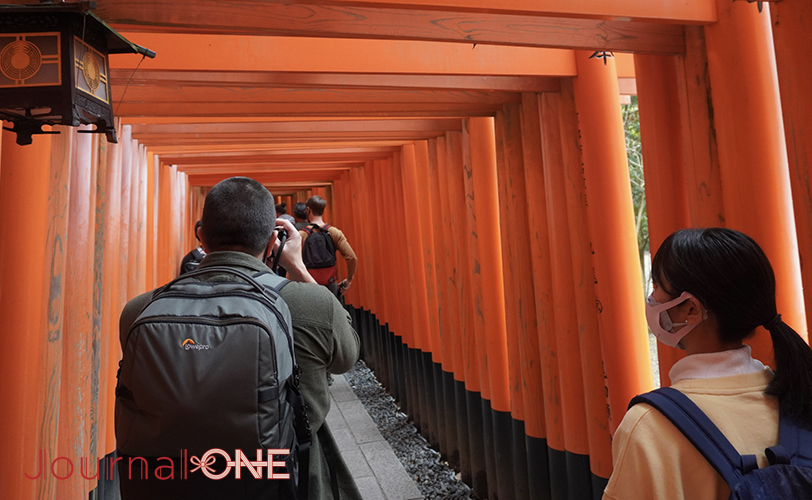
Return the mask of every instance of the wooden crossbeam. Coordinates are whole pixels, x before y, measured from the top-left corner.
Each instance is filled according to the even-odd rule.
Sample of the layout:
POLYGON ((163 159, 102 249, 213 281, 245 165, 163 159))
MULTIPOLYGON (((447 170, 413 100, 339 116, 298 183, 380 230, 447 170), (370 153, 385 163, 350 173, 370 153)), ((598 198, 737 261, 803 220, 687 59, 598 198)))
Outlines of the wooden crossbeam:
POLYGON ((492 116, 502 108, 502 104, 434 103, 253 103, 226 103, 192 102, 166 103, 146 102, 134 103, 124 102, 116 105, 116 116, 185 116, 208 117, 231 116, 280 117, 310 116, 321 117, 419 117, 452 118, 471 116, 492 116))
POLYGON ((163 103, 197 102, 216 103, 252 104, 271 103, 287 104, 322 103, 348 103, 361 102, 370 104, 381 103, 470 103, 504 104, 521 102, 517 93, 486 91, 458 91, 427 89, 393 90, 365 89, 316 89, 221 87, 181 86, 160 86, 145 84, 139 84, 113 88, 113 102, 136 103, 140 102, 163 103))
MULTIPOLYGON (((263 172, 252 174, 251 177, 264 184, 272 186, 278 183, 295 183, 298 185, 310 183, 323 184, 328 184, 339 179, 341 175, 342 171, 332 171, 327 173, 317 172, 307 172, 303 173, 299 172, 263 172)), ((225 179, 240 174, 237 172, 228 172, 230 173, 210 174, 197 174, 189 176, 189 184, 192 186, 212 186, 218 182, 225 179)))
POLYGON ((140 33, 122 32, 125 37, 160 54, 155 59, 143 59, 134 55, 119 55, 111 59, 111 67, 147 70, 241 71, 371 73, 442 75, 480 75, 575 76, 575 62, 572 50, 544 48, 442 43, 404 40, 334 39, 295 37, 140 33))
MULTIPOLYGON (((98 14, 117 29, 127 31, 257 35, 414 40, 616 51, 667 54, 683 53, 685 49, 684 34, 680 26, 671 24, 609 19, 618 17, 631 18, 625 14, 609 15, 610 9, 604 8, 590 16, 576 10, 574 17, 553 17, 563 12, 538 12, 522 10, 521 15, 502 8, 473 11, 466 1, 447 10, 438 10, 436 5, 404 5, 400 8, 385 7, 380 4, 362 6, 341 2, 335 5, 316 4, 308 2, 284 3, 255 0, 224 2, 213 0, 178 0, 171 2, 156 0, 99 0, 98 14)), ((671 20, 677 23, 692 23, 713 21, 701 15, 682 19, 676 9, 670 9, 678 19, 669 19, 667 9, 645 8, 645 4, 655 5, 663 2, 638 1, 641 14, 660 21, 671 20)))
POLYGON ((362 134, 373 132, 394 132, 461 131, 461 120, 441 119, 438 120, 376 120, 354 121, 319 121, 297 122, 234 123, 215 123, 136 125, 131 125, 133 135, 149 133, 154 134, 230 134, 263 133, 271 134, 286 133, 317 133, 350 132, 362 134))
POLYGON ((260 154, 247 154, 243 152, 209 153, 202 155, 192 153, 186 154, 164 155, 160 157, 162 162, 170 164, 200 163, 205 157, 205 162, 211 164, 229 164, 237 166, 241 164, 270 162, 275 161, 310 161, 322 159, 329 161, 338 161, 342 160, 359 161, 389 158, 399 148, 391 147, 377 147, 355 148, 347 147, 345 148, 293 149, 276 152, 264 152, 260 154))
POLYGON ((556 92, 561 89, 558 77, 531 76, 457 75, 405 75, 296 72, 198 70, 181 71, 177 70, 148 70, 141 68, 134 72, 133 69, 118 69, 112 68, 111 72, 113 91, 117 92, 127 86, 140 84, 189 86, 232 87, 238 86, 256 88, 296 88, 327 89, 348 87, 357 89, 372 88, 382 90, 405 89, 428 89, 521 92, 556 92))
MULTIPOLYGON (((359 139, 348 142, 344 141, 298 142, 300 141, 293 141, 282 143, 264 142, 242 143, 219 143, 215 141, 211 141, 207 144, 196 145, 176 144, 149 146, 150 151, 155 154, 176 156, 189 155, 229 155, 233 156, 237 153, 245 155, 261 155, 267 152, 271 154, 278 154, 283 151, 294 150, 298 151, 305 150, 314 150, 319 148, 333 150, 350 147, 354 150, 358 148, 376 148, 376 151, 389 151, 403 145, 404 141, 376 140, 370 141, 359 139)), ((331 160, 316 160, 312 159, 298 159, 299 164, 311 164, 315 162, 322 162, 331 160)), ((266 158, 262 161, 277 162, 281 160, 266 158)))
POLYGON ((647 19, 667 22, 708 24, 717 21, 715 3, 704 0, 657 1, 647 0, 462 0, 319 0, 319 4, 340 7, 352 6, 385 7, 411 9, 444 9, 463 10, 471 12, 490 12, 513 13, 584 18, 632 19, 647 19))
MULTIPOLYGON (((363 166, 363 163, 357 162, 345 162, 347 163, 334 162, 334 166, 299 166, 292 163, 282 164, 266 164, 262 163, 240 164, 240 172, 247 174, 257 172, 330 172, 336 170, 346 171, 352 168, 359 168, 363 166)), ((188 174, 217 174, 231 172, 235 170, 228 164, 204 165, 191 164, 187 165, 178 165, 179 170, 188 174)))

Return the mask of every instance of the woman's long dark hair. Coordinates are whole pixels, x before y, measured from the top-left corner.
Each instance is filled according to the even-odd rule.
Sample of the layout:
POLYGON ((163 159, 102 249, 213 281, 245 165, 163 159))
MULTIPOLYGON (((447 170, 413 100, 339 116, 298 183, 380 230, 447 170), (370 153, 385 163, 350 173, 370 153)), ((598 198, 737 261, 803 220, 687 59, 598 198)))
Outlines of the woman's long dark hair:
POLYGON ((750 237, 740 232, 724 228, 681 229, 666 238, 652 261, 652 275, 658 286, 666 285, 662 280, 667 282, 666 290, 676 296, 685 291, 695 296, 717 319, 720 337, 724 341, 740 341, 752 335, 756 327, 763 326, 769 330, 773 345, 777 373, 765 392, 778 398, 782 412, 800 419, 808 425, 812 425, 812 349, 792 328, 781 321, 776 309, 775 290, 775 277, 771 264, 758 244, 750 237))

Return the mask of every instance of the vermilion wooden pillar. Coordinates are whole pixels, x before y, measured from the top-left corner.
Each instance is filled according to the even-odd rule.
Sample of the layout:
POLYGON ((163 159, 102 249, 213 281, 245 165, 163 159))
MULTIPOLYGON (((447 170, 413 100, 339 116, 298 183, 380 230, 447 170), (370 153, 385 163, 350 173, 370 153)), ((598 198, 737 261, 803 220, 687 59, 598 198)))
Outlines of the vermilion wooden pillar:
MULTIPOLYGON (((536 369, 527 374, 523 350, 528 350, 526 338, 537 335, 537 325, 532 277, 532 261, 530 253, 531 232, 527 218, 527 193, 525 189, 520 104, 507 105, 496 116, 496 142, 499 161, 498 166, 501 229, 500 233, 503 253, 503 265, 510 386, 510 397, 513 431, 512 456, 510 460, 514 473, 513 490, 508 492, 514 499, 530 498, 526 446, 526 418, 536 419, 538 415, 526 415, 525 402, 530 399, 525 393, 529 386, 539 390, 540 374, 536 369), (536 380, 526 380, 534 375, 538 376, 536 380)), ((542 396, 540 391, 531 394, 541 402, 542 396)), ((533 403, 531 411, 538 407, 533 403)), ((534 468, 542 465, 534 463, 534 468)))
MULTIPOLYGON (((393 268, 395 272, 397 287, 398 305, 402 320, 402 328, 398 333, 406 345, 414 347, 414 339, 416 325, 411 290, 409 285, 410 279, 409 274, 410 262, 407 244, 398 241, 397 248, 397 266, 393 268)), ((390 205, 395 223, 395 227, 409 228, 409 222, 406 218, 406 213, 403 194, 402 176, 401 172, 402 156, 400 152, 395 152, 391 160, 389 177, 390 191, 392 196, 390 205)))
POLYGON ((565 80, 561 82, 559 109, 561 136, 561 158, 565 179, 563 186, 566 195, 569 239, 572 257, 571 262, 575 313, 577 317, 581 354, 581 363, 587 419, 587 433, 589 440, 590 469, 593 475, 592 482, 593 495, 602 492, 612 471, 612 460, 607 387, 603 364, 601 342, 596 304, 595 277, 592 249, 587 220, 587 204, 583 165, 581 158, 580 135, 572 81, 565 80))
POLYGON ((499 227, 499 205, 494 122, 493 118, 468 118, 468 125, 473 191, 473 199, 477 227, 476 242, 479 248, 479 258, 474 264, 473 272, 480 274, 481 284, 478 307, 484 317, 485 334, 482 338, 483 344, 480 351, 481 367, 486 366, 490 385, 490 405, 492 421, 489 428, 487 410, 483 408, 485 418, 486 460, 489 453, 493 453, 494 466, 499 481, 494 485, 494 473, 489 469, 488 487, 492 498, 510 490, 502 482, 513 483, 512 472, 502 468, 511 453, 510 446, 511 438, 509 417, 510 405, 505 302, 503 282, 501 239, 496 231, 489 235, 489 229, 499 227), (494 440, 492 452, 488 448, 489 431, 493 431, 494 440))
POLYGON ((544 424, 544 430, 536 431, 529 427, 528 435, 535 438, 528 441, 530 464, 548 458, 541 482, 531 483, 531 496, 541 494, 533 489, 547 489, 554 499, 567 496, 567 474, 564 455, 566 448, 563 426, 556 336, 551 273, 550 247, 544 176, 541 128, 538 94, 524 93, 522 97, 522 142, 524 158, 524 176, 527 191, 533 195, 527 197, 529 230, 535 305, 538 326, 536 344, 539 368, 528 370, 527 378, 539 377, 543 388, 543 398, 536 402, 545 415, 537 417, 538 424, 544 424), (543 444, 537 438, 545 438, 548 451, 543 456, 538 448, 543 444))
POLYGON ((446 138, 442 136, 436 139, 429 139, 429 187, 433 215, 431 221, 435 256, 436 290, 438 309, 438 324, 441 348, 440 364, 434 367, 436 398, 438 402, 438 415, 440 447, 442 454, 453 462, 453 467, 459 468, 459 450, 457 434, 457 423, 460 419, 456 411, 456 405, 454 381, 454 338, 457 332, 452 325, 452 310, 457 311, 458 307, 448 286, 451 280, 449 233, 445 227, 449 218, 448 200, 443 198, 447 192, 447 181, 445 177, 446 165, 446 138))
POLYGON ((428 330, 429 348, 433 361, 438 363, 442 362, 442 351, 439 328, 437 292, 437 281, 435 263, 435 246, 433 228, 433 219, 436 215, 432 205, 430 186, 428 141, 415 141, 415 170, 417 186, 417 202, 414 206, 415 215, 420 217, 420 227, 422 243, 421 253, 422 252, 425 274, 424 283, 428 305, 429 331, 428 330))
POLYGON ((788 155, 798 246, 800 256, 805 304, 807 312, 807 331, 811 320, 810 307, 812 303, 812 189, 808 181, 811 172, 810 167, 812 160, 812 96, 809 91, 812 84, 812 71, 805 56, 812 50, 812 39, 809 35, 809 30, 812 25, 812 3, 802 0, 784 0, 769 6, 772 19, 772 27, 788 155))
MULTIPOLYGON (((360 194, 354 181, 358 174, 357 169, 353 168, 346 172, 342 177, 341 187, 345 192, 343 209, 347 223, 347 228, 349 232, 348 238, 355 249, 360 248, 363 242, 363 224, 366 222, 360 214, 360 210, 358 207, 360 194)), ((353 283, 345 298, 348 303, 352 303, 360 308, 363 304, 360 300, 361 289, 365 281, 365 276, 364 271, 359 269, 357 272, 358 276, 358 281, 353 283)), ((344 222, 340 227, 344 231, 344 222)))
POLYGON ((565 188, 566 179, 563 162, 560 121, 560 95, 551 93, 541 95, 541 114, 543 162, 550 249, 550 266, 553 293, 552 297, 558 358, 561 405, 567 461, 568 493, 570 497, 585 498, 600 496, 603 491, 593 492, 591 482, 585 389, 580 344, 578 318, 574 306, 576 298, 572 274, 572 248, 570 244, 568 214, 569 209, 565 188))
MULTIPOLYGON (((677 90, 679 94, 680 106, 681 143, 684 149, 685 170, 690 221, 691 227, 704 227, 725 225, 722 182, 719 164, 719 156, 712 103, 705 38, 703 28, 696 26, 685 26, 686 52, 684 56, 677 57, 677 90)), ((660 240, 654 242, 659 248, 660 240)))
POLYGON ((608 381, 612 433, 620 422, 632 397, 653 387, 647 331, 645 320, 641 270, 639 261, 623 128, 621 120, 616 68, 613 58, 606 60, 590 59, 591 53, 576 51, 575 57, 578 75, 573 81, 581 135, 582 156, 588 203, 588 223, 594 255, 597 300, 604 364, 608 381))
MULTIPOLYGON (((148 217, 147 219, 148 181, 148 171, 150 167, 150 162, 145 145, 139 143, 138 152, 138 159, 139 163, 138 172, 138 203, 137 207, 138 237, 138 259, 136 264, 138 268, 138 272, 137 293, 141 293, 153 288, 147 285, 149 280, 148 274, 147 257, 147 248, 148 244, 147 235, 148 217)), ((191 224, 187 224, 186 234, 189 234, 191 224)), ((185 206, 190 205, 186 202, 185 206)), ((189 192, 188 186, 186 192, 189 192)), ((191 241, 195 241, 193 237, 191 241)))
MULTIPOLYGON (((33 500, 48 479, 28 480, 23 474, 35 475, 39 450, 55 453, 55 442, 44 441, 41 427, 43 414, 38 395, 41 391, 39 375, 43 367, 41 358, 43 338, 42 318, 47 315, 47 304, 42 295, 51 269, 44 264, 51 253, 47 251, 50 178, 51 135, 36 136, 34 146, 17 146, 15 134, 4 131, 0 159, 0 206, 4 215, 0 220, 0 312, 3 318, 4 348, 0 350, 0 371, 3 381, 0 392, 3 403, 0 407, 0 459, 4 465, 0 470, 0 480, 5 497, 33 500)), ((54 495, 53 484, 49 482, 49 492, 54 495)))
POLYGON ((482 400, 488 400, 485 396, 489 386, 488 378, 481 366, 477 343, 484 342, 484 324, 482 316, 476 312, 478 291, 481 285, 473 272, 475 259, 479 256, 474 237, 476 227, 471 199, 468 195, 472 190, 470 186, 470 155, 467 130, 464 126, 461 132, 447 132, 446 137, 448 152, 448 175, 450 204, 456 221, 452 228, 452 239, 458 242, 457 272, 459 283, 457 290, 459 299, 461 327, 460 331, 461 363, 464 373, 464 387, 457 386, 457 409, 467 415, 466 425, 458 434, 461 444, 468 447, 468 454, 461 449, 460 458, 463 477, 473 487, 474 493, 484 498, 488 494, 483 433, 482 400))
MULTIPOLYGON (((705 28, 707 51, 724 195, 726 226, 745 232, 756 240, 769 258, 776 274, 776 301, 784 320, 806 338, 806 323, 795 222, 791 198, 791 190, 773 42, 768 14, 760 15, 755 5, 717 0, 718 22, 705 28)), ((752 346, 754 355, 765 362, 772 362, 772 346, 767 332, 760 327, 755 337, 747 342, 752 346)))
MULTIPOLYGON (((98 433, 98 427, 94 421, 98 416, 98 383, 92 384, 93 377, 98 381, 98 357, 94 360, 94 344, 92 319, 93 291, 94 238, 95 232, 96 159, 93 148, 94 138, 89 134, 80 134, 69 128, 73 143, 70 176, 67 240, 65 244, 65 262, 62 381, 59 415, 58 447, 61 455, 71 457, 75 467, 83 456, 89 465, 86 475, 94 475, 96 451, 91 445, 96 440, 90 433, 98 433)), ((95 481, 91 482, 82 478, 81 474, 75 473, 69 478, 58 483, 58 494, 67 498, 76 498, 86 495, 95 485, 95 481)))
MULTIPOLYGON (((134 297, 130 288, 134 278, 131 267, 132 263, 131 259, 137 255, 137 250, 134 246, 135 242, 131 230, 132 222, 131 218, 133 186, 133 144, 130 125, 123 125, 120 141, 121 155, 121 205, 120 214, 121 218, 120 229, 120 257, 118 303, 125 304, 130 298, 134 297)), ((170 251, 175 250, 170 246, 165 248, 170 251)), ((172 216, 173 211, 167 215, 172 216)))
MULTIPOLYGON (((716 226, 724 225, 723 195, 715 133, 710 106, 710 92, 704 34, 699 27, 686 27, 686 55, 677 57, 635 55, 642 143, 646 184, 646 195, 651 255, 655 255, 661 243, 668 235, 681 228, 716 226)), ((658 344, 661 385, 670 385, 669 370, 684 354, 681 350, 658 344)))
POLYGON ((466 205, 463 178, 462 134, 458 132, 446 132, 446 167, 445 176, 447 188, 448 212, 449 219, 447 226, 449 233, 446 243, 450 244, 452 272, 454 280, 450 291, 455 294, 458 311, 456 317, 458 326, 454 350, 455 381, 465 382, 465 388, 472 392, 480 392, 479 372, 473 336, 473 302, 469 299, 471 295, 471 276, 468 272, 468 247, 466 237, 466 205))
MULTIPOLYGON (((64 323, 66 259, 68 240, 69 199, 70 193, 70 172, 74 148, 72 133, 76 130, 60 127, 62 133, 53 139, 51 145, 48 208, 47 219, 48 229, 44 264, 46 275, 43 298, 45 307, 40 317, 41 365, 37 406, 42 410, 42 423, 38 425, 44 448, 62 453, 58 447, 59 411, 63 395, 63 356, 66 345, 64 337, 64 323)), ((60 491, 61 486, 54 475, 46 479, 44 474, 40 491, 60 491)), ((65 461, 55 467, 59 475, 66 475, 70 468, 65 461)), ((76 422, 66 424, 68 434, 75 435, 77 428, 76 422)), ((75 490, 79 485, 75 483, 68 490, 75 490)))
POLYGON ((370 252, 365 260, 367 271, 373 272, 373 284, 372 293, 376 298, 376 308, 375 313, 380 324, 384 325, 389 319, 387 304, 387 284, 385 278, 382 255, 384 254, 382 239, 379 231, 373 228, 381 228, 381 195, 381 160, 375 160, 369 163, 371 167, 367 169, 369 186, 368 187, 370 211, 367 216, 370 222, 372 237, 369 242, 370 252))
POLYGON ((434 235, 433 229, 434 225, 435 210, 432 206, 431 190, 429 142, 425 140, 415 141, 415 172, 419 181, 418 193, 418 202, 415 208, 416 215, 420 216, 420 226, 423 246, 421 250, 425 272, 425 280, 424 285, 428 304, 429 324, 428 338, 429 342, 429 353, 423 357, 423 369, 424 389, 426 393, 429 427, 427 434, 430 443, 436 448, 440 448, 440 437, 443 431, 442 406, 442 386, 438 387, 437 381, 441 378, 441 373, 436 370, 442 361, 442 350, 439 326, 439 309, 437 297, 437 278, 434 235))
POLYGON ((156 266, 157 274, 157 280, 159 285, 168 282, 177 271, 170 268, 170 231, 171 193, 170 165, 161 164, 158 175, 159 178, 158 183, 159 188, 158 192, 157 221, 158 226, 156 254, 157 262, 156 266))
MULTIPOLYGON (((372 167, 372 162, 367 162, 364 168, 358 169, 358 177, 361 196, 359 201, 361 209, 360 213, 364 217, 362 237, 362 241, 358 242, 356 246, 360 247, 361 252, 359 256, 359 261, 366 261, 374 258, 374 247, 373 239, 376 235, 373 232, 373 224, 368 215, 374 212, 374 185, 372 167)), ((378 313, 378 297, 375 291, 376 286, 375 279, 375 269, 367 269, 364 275, 364 294, 363 307, 374 313, 378 313)))
MULTIPOLYGON (((386 242, 386 253, 384 263, 385 268, 380 270, 391 277, 387 286, 391 289, 390 295, 392 316, 391 331, 397 337, 402 338, 407 327, 407 317, 412 313, 405 307, 406 301, 404 287, 400 285, 403 281, 403 263, 407 261, 403 256, 404 246, 400 240, 395 238, 383 238, 386 242)), ((394 173, 394 158, 390 158, 384 164, 383 171, 381 172, 384 189, 382 194, 384 210, 383 216, 390 219, 389 223, 397 226, 401 224, 398 214, 398 208, 395 201, 397 192, 394 173)))
POLYGON ((451 260, 453 245, 450 237, 449 224, 452 218, 448 196, 447 163, 447 145, 445 136, 441 136, 435 140, 430 141, 430 154, 433 159, 430 163, 431 196, 434 213, 432 220, 437 278, 437 298, 440 309, 439 314, 439 326, 441 339, 442 367, 445 372, 454 374, 455 370, 455 356, 456 342, 455 338, 458 333, 458 323, 459 308, 456 295, 451 287, 454 279, 454 272, 451 260))
POLYGON ((150 154, 148 158, 147 175, 146 225, 146 283, 148 290, 158 286, 156 264, 157 224, 158 176, 160 165, 160 159, 158 155, 150 154))
POLYGON ((403 160, 402 164, 404 199, 404 204, 407 227, 413 228, 410 232, 407 244, 409 252, 411 266, 411 284, 414 297, 413 304, 415 308, 413 313, 416 317, 415 326, 415 347, 424 352, 430 352, 431 348, 430 333, 430 324, 426 284, 426 270, 423 252, 424 247, 422 221, 419 209, 418 181, 416 168, 416 153, 414 143, 403 146, 403 160))
MULTIPOLYGON (((100 168, 107 172, 105 196, 104 203, 105 207, 103 256, 102 305, 102 317, 104 329, 108 334, 104 336, 103 353, 106 370, 102 369, 102 379, 107 382, 107 390, 100 398, 104 403, 104 415, 105 427, 103 447, 98 455, 104 455, 111 452, 115 449, 114 411, 115 401, 115 380, 121 352, 118 327, 120 314, 122 306, 119 295, 120 279, 120 269, 127 265, 121 258, 121 207, 122 151, 121 144, 106 144, 106 148, 100 151, 100 168)), ((121 127, 118 126, 117 134, 121 138, 121 127)))
MULTIPOLYGON (((131 164, 130 204, 129 247, 130 251, 128 264, 129 272, 127 295, 127 300, 140 294, 143 290, 141 283, 143 279, 144 268, 139 266, 142 248, 141 239, 140 208, 141 186, 142 188, 141 175, 142 166, 139 152, 141 147, 137 140, 131 138, 131 146, 130 153, 132 157, 131 164)), ((183 233, 188 230, 184 226, 183 233)))

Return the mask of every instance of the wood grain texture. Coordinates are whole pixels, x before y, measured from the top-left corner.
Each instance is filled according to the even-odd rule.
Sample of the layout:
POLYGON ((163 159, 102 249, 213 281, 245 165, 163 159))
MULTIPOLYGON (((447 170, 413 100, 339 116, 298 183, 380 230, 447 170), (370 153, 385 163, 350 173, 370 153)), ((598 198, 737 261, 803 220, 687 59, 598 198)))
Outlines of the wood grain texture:
POLYGON ((674 24, 618 20, 574 18, 466 11, 468 9, 435 10, 431 8, 390 8, 379 6, 286 4, 254 0, 223 2, 212 0, 179 0, 171 3, 155 0, 100 0, 97 14, 119 30, 217 34, 230 34, 416 40, 525 46, 672 54, 684 52, 684 38, 681 26, 674 24))

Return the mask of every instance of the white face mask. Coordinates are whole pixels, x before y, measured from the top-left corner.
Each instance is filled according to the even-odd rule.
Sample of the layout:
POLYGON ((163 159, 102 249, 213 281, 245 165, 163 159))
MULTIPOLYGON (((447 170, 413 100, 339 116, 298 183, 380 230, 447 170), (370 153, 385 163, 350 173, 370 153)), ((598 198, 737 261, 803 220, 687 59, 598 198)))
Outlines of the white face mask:
MULTIPOLYGON (((679 297, 663 304, 657 303, 651 294, 646 301, 646 317, 648 325, 658 340, 664 344, 671 347, 676 347, 683 337, 695 328, 701 321, 689 326, 688 322, 678 323, 673 323, 668 313, 668 309, 672 308, 691 298, 695 297, 687 292, 683 292, 679 297), (683 326, 678 332, 674 332, 674 327, 683 326)), ((707 318, 707 312, 705 312, 705 317, 702 321, 707 318)))

